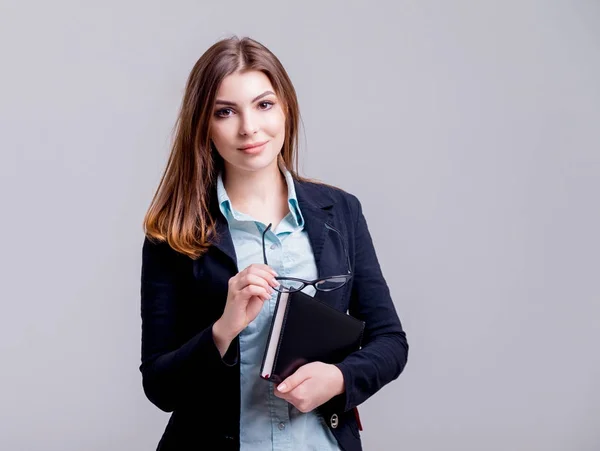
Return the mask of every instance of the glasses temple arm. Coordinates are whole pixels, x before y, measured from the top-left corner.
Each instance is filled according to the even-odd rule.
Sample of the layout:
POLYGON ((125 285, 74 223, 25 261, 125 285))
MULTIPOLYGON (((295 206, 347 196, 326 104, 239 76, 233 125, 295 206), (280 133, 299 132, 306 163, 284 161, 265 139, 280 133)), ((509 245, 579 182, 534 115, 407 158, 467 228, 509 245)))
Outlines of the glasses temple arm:
POLYGON ((330 224, 325 223, 325 227, 337 233, 340 238, 342 245, 344 249, 345 255, 347 259, 348 270, 348 274, 352 274, 351 265, 348 250, 346 246, 343 238, 340 232, 332 226, 328 225, 330 224))
POLYGON ((264 264, 267 265, 268 265, 266 254, 265 243, 265 235, 267 231, 271 228, 272 224, 271 222, 265 229, 263 232, 262 237, 262 247, 264 264))

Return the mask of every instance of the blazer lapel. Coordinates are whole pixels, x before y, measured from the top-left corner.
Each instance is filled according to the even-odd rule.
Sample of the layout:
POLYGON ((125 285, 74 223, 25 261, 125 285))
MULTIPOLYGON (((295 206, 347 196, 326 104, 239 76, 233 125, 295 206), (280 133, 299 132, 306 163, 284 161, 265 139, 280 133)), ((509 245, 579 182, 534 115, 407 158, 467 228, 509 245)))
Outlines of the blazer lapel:
POLYGON ((320 278, 324 273, 325 263, 322 259, 322 253, 326 237, 328 236, 325 224, 331 224, 333 203, 331 199, 316 195, 316 193, 311 193, 305 182, 294 180, 297 198, 302 215, 304 219, 304 224, 311 244, 319 276, 320 278))
POLYGON ((218 208, 213 214, 215 218, 216 226, 216 235, 211 242, 212 245, 226 255, 232 262, 237 269, 237 258, 234 245, 227 221, 218 208))

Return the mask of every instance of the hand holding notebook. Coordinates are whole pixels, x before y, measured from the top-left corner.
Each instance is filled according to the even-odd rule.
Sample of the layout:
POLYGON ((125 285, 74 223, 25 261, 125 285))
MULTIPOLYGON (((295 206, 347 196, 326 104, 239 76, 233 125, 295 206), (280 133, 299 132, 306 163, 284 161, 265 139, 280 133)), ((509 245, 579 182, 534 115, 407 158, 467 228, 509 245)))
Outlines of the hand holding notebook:
MULTIPOLYGON (((302 366, 310 362, 339 363, 348 355, 360 348, 365 323, 300 291, 307 285, 313 285, 317 291, 333 291, 345 285, 352 276, 350 261, 346 247, 339 231, 326 222, 325 227, 339 236, 343 245, 348 266, 348 273, 326 277, 311 281, 296 278, 276 277, 282 286, 274 287, 279 293, 261 368, 261 377, 272 382, 280 383, 302 366)), ((270 223, 265 229, 262 236, 264 264, 268 265, 265 248, 265 234, 271 227, 270 223)))
POLYGON ((311 411, 329 401, 332 397, 344 393, 345 389, 345 382, 344 377, 341 371, 336 365, 319 362, 312 362, 302 366, 295 372, 281 383, 277 387, 274 391, 274 395, 285 400, 296 407, 299 411, 305 413, 311 411))
POLYGON ((262 378, 279 384, 302 366, 310 362, 339 363, 348 355, 360 348, 364 327, 364 322, 350 316, 300 291, 279 293, 261 369, 262 378))

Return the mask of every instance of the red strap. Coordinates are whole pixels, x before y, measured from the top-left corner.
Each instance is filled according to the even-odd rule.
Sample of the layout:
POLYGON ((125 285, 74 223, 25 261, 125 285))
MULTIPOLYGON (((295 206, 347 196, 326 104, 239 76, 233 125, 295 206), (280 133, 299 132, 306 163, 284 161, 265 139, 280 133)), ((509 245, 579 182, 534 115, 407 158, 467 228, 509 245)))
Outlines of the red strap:
POLYGON ((356 407, 353 408, 355 415, 359 431, 362 431, 363 429, 360 418, 358 410, 358 408, 356 407))

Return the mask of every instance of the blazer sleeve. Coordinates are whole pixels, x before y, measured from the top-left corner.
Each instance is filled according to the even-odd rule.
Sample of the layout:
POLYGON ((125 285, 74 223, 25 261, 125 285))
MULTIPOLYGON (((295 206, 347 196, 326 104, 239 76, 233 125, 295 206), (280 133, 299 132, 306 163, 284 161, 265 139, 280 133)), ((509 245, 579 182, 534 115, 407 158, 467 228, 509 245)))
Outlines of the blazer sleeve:
POLYGON ((407 361, 408 351, 408 343, 391 297, 390 292, 381 270, 360 202, 356 197, 352 196, 355 206, 356 216, 354 240, 354 272, 349 311, 351 315, 365 321, 365 329, 362 348, 349 356, 337 365, 343 373, 346 390, 343 402, 345 412, 362 403, 385 385, 398 377, 403 370, 407 361))
POLYGON ((142 257, 141 284, 141 317, 142 321, 141 358, 142 362, 140 368, 144 392, 150 401, 165 412, 170 412, 184 405, 192 399, 194 392, 209 387, 213 390, 220 391, 219 381, 225 379, 222 373, 231 369, 237 362, 238 339, 234 340, 227 352, 222 358, 214 342, 212 331, 212 324, 184 343, 179 343, 177 339, 177 307, 185 298, 191 277, 190 265, 191 261, 188 257, 175 251, 165 242, 153 242, 147 236, 143 242, 142 257))

